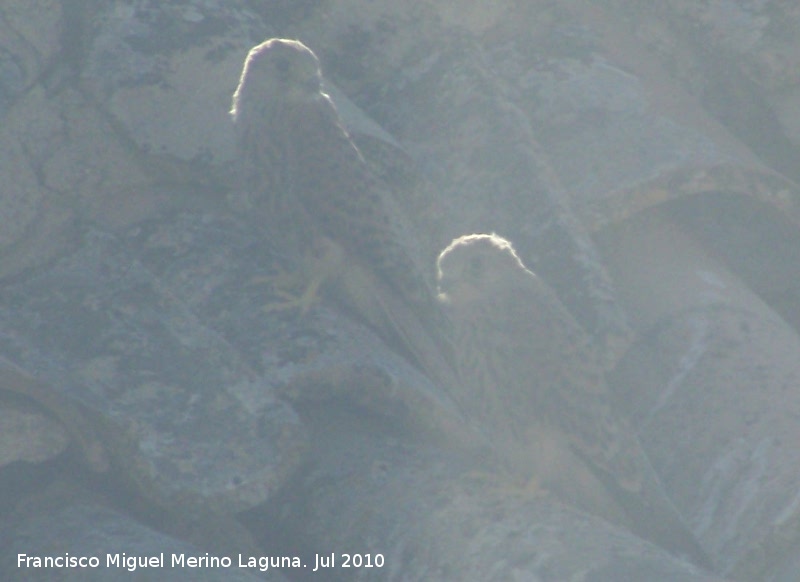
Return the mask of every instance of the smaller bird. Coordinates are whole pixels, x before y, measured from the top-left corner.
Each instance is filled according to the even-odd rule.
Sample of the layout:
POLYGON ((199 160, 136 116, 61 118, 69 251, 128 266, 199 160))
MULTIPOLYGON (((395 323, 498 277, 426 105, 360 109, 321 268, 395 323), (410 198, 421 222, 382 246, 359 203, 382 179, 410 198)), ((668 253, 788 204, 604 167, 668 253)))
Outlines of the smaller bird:
POLYGON ((526 479, 532 478, 566 502, 630 527, 639 534, 706 567, 711 564, 664 491, 632 427, 613 411, 611 396, 605 382, 602 363, 586 332, 573 318, 546 283, 525 267, 509 241, 494 234, 473 234, 454 239, 437 258, 439 298, 452 320, 457 367, 461 380, 460 406, 480 425, 512 472, 526 479))

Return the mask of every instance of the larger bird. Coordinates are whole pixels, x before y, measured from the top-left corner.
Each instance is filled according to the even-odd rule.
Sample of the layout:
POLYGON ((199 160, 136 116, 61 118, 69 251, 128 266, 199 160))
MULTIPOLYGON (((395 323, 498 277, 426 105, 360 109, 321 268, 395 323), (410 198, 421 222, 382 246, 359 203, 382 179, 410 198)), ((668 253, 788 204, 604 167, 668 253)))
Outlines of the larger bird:
POLYGON ((645 537, 704 565, 710 563, 663 490, 631 426, 614 413, 600 362, 586 333, 570 315, 551 289, 523 264, 508 241, 496 235, 478 234, 459 237, 443 250, 437 261, 440 297, 453 319, 454 344, 461 381, 461 404, 468 414, 482 425, 496 449, 514 473, 525 479, 533 478, 567 502, 628 526, 645 537))
POLYGON ((338 300, 377 331, 388 342, 399 348, 436 381, 450 389, 454 377, 444 347, 422 322, 437 320, 437 307, 432 287, 422 274, 421 261, 415 259, 414 238, 403 223, 386 186, 374 177, 344 128, 331 98, 325 93, 318 59, 308 47, 295 40, 270 39, 249 50, 233 99, 231 113, 235 126, 243 191, 247 193, 247 213, 261 224, 272 243, 288 258, 312 266, 306 299, 312 295, 324 277, 335 281, 333 291, 338 300))

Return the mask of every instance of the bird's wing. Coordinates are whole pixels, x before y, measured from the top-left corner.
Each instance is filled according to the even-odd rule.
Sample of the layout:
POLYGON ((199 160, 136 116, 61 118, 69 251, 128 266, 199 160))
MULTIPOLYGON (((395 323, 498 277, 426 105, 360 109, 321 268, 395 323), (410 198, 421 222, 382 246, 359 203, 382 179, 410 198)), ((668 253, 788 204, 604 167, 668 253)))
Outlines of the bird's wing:
POLYGON ((600 360, 588 335, 566 309, 552 290, 539 278, 526 273, 525 281, 519 281, 518 298, 511 307, 508 325, 518 328, 513 336, 530 342, 525 346, 527 357, 523 365, 530 371, 529 378, 519 378, 530 386, 533 415, 542 422, 563 432, 577 454, 586 462, 615 477, 621 487, 634 493, 641 492, 643 478, 640 458, 643 453, 636 437, 630 426, 614 411, 600 360))
POLYGON ((576 456, 585 463, 629 516, 635 529, 642 535, 679 554, 686 555, 699 565, 710 566, 709 558, 699 545, 665 491, 630 423, 614 410, 612 398, 605 379, 600 358, 586 333, 571 316, 555 295, 540 279, 527 282, 533 293, 525 295, 533 299, 527 307, 535 312, 535 316, 526 318, 519 314, 512 319, 528 323, 536 366, 543 370, 541 374, 534 369, 533 390, 536 394, 535 400, 540 408, 535 414, 542 422, 561 431, 565 436, 576 456))
POLYGON ((307 111, 298 108, 296 115, 303 118, 293 124, 298 132, 293 138, 306 145, 298 154, 303 156, 302 170, 297 175, 298 186, 296 194, 302 198, 300 202, 318 225, 322 232, 342 245, 350 256, 357 257, 382 278, 399 294, 413 303, 433 303, 433 293, 422 274, 421 261, 416 258, 413 232, 403 223, 401 214, 395 206, 387 186, 373 176, 354 144, 340 124, 333 103, 323 98, 307 111))

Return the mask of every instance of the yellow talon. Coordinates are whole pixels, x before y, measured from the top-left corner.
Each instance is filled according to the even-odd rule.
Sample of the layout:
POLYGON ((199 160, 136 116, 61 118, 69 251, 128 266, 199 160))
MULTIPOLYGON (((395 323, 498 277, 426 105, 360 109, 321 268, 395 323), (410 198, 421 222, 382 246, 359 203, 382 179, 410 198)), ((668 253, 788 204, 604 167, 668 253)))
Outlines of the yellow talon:
POLYGON ((335 274, 341 263, 343 254, 339 247, 327 239, 320 239, 313 252, 305 256, 301 262, 301 268, 295 272, 288 272, 284 270, 273 276, 262 276, 254 278, 252 282, 258 284, 269 284, 274 295, 284 300, 267 303, 261 308, 266 313, 291 309, 299 309, 301 315, 306 315, 310 309, 319 299, 319 291, 323 284, 335 274), (299 295, 292 290, 304 289, 299 295))
POLYGON ((316 276, 308 282, 303 293, 297 296, 288 291, 281 289, 276 286, 273 287, 275 295, 286 300, 283 302, 272 302, 267 304, 262 307, 263 311, 268 313, 288 309, 298 308, 301 315, 305 315, 318 300, 318 293, 321 286, 325 279, 325 277, 316 276))

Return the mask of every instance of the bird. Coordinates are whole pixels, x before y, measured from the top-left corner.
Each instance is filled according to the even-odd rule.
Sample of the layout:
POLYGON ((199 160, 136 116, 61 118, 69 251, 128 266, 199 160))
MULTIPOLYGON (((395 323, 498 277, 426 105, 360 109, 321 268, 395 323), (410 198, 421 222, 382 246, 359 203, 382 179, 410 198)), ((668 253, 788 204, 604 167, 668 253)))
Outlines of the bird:
POLYGON ((438 296, 451 320, 456 371, 459 375, 459 401, 467 416, 480 424, 510 472, 525 480, 534 479, 544 490, 553 492, 561 500, 626 526, 653 542, 707 567, 710 561, 665 493, 634 431, 624 417, 616 414, 604 376, 602 359, 584 329, 575 321, 552 289, 522 262, 511 243, 497 234, 471 234, 458 237, 442 250, 436 261, 438 296))
POLYGON ((332 297, 415 363, 436 382, 449 386, 455 380, 445 339, 439 341, 433 321, 444 320, 434 292, 432 273, 426 278, 413 230, 398 208, 391 189, 373 174, 343 125, 332 98, 326 93, 319 60, 312 50, 298 40, 273 38, 254 46, 247 55, 230 107, 236 141, 240 192, 244 193, 238 207, 264 231, 281 255, 289 258, 308 281, 296 305, 305 311, 323 286, 328 288, 332 297))

